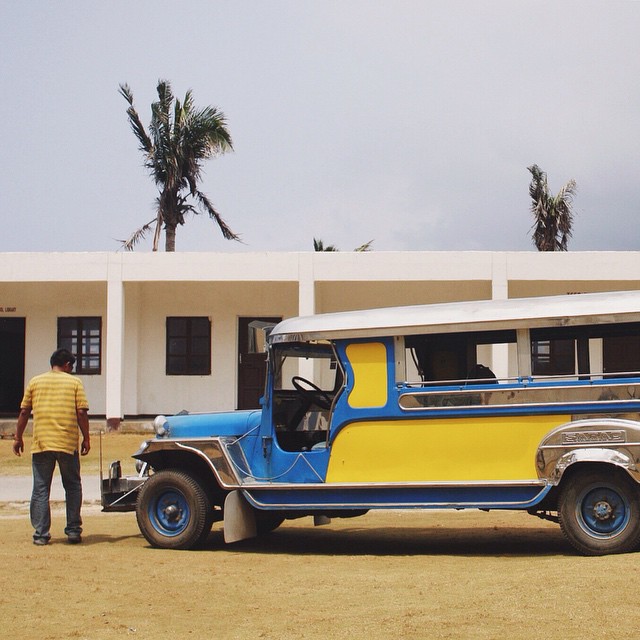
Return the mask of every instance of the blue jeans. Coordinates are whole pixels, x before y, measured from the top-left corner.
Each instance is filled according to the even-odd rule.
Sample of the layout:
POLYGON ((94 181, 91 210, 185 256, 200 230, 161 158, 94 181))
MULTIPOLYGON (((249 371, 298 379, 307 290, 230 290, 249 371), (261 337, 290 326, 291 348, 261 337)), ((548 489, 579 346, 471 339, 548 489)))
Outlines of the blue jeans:
POLYGON ((54 451, 39 452, 32 454, 33 488, 30 506, 31 523, 34 529, 34 539, 50 539, 51 514, 49 501, 53 474, 57 461, 66 497, 66 514, 67 524, 65 530, 66 535, 79 535, 82 531, 82 522, 80 513, 82 502, 82 489, 80 471, 80 461, 78 452, 71 454, 54 451))

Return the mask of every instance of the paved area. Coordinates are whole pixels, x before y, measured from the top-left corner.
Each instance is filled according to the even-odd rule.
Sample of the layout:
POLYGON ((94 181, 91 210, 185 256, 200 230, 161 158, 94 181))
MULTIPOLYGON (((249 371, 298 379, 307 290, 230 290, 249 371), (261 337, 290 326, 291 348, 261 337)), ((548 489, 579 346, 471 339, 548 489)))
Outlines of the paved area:
MULTIPOLYGON (((32 489, 32 480, 31 476, 0 476, 0 502, 29 502, 32 489)), ((99 476, 83 475, 82 479, 83 489, 83 502, 100 502, 100 481, 99 476)), ((56 501, 60 501, 64 500, 64 491, 60 477, 56 472, 53 479, 51 494, 51 500, 56 501)))

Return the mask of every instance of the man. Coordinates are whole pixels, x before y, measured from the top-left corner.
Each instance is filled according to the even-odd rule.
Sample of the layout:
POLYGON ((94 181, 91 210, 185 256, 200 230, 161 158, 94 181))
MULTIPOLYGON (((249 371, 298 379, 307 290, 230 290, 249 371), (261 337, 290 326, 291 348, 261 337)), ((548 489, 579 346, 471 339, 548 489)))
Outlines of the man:
POLYGON ((33 409, 33 438, 31 450, 32 456, 33 488, 30 506, 31 523, 34 529, 33 542, 37 545, 47 545, 50 540, 51 515, 49 502, 52 477, 57 462, 65 491, 67 524, 65 530, 69 544, 81 543, 82 523, 81 517, 82 491, 78 450, 78 427, 82 435, 80 454, 85 455, 90 451, 90 441, 87 400, 82 382, 71 374, 75 360, 74 354, 64 349, 57 349, 50 358, 51 370, 35 377, 30 380, 22 400, 13 447, 14 453, 19 457, 24 451, 23 434, 33 409))

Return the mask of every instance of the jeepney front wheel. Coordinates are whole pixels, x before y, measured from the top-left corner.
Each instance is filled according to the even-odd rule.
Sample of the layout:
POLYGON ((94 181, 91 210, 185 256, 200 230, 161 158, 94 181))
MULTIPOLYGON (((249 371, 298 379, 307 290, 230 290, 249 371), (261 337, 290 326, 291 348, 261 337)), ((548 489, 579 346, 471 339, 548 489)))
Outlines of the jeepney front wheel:
POLYGON ((191 549, 208 537, 213 521, 213 512, 210 500, 206 492, 198 481, 187 473, 177 470, 161 470, 154 474, 144 483, 137 501, 136 514, 138 525, 142 534, 151 545, 159 548, 182 549, 191 549))
POLYGON ((565 480, 565 485, 560 493, 558 510, 561 529, 567 539, 576 550, 585 555, 592 556, 630 552, 636 550, 640 544, 640 492, 638 486, 621 470, 578 470, 565 480))

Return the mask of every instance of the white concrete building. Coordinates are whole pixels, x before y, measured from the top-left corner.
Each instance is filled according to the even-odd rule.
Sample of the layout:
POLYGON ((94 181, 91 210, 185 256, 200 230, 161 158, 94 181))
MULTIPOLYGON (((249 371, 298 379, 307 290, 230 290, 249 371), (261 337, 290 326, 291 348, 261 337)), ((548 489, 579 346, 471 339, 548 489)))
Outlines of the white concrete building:
MULTIPOLYGON (((263 253, 3 253, 0 261, 0 413, 14 416, 27 379, 48 368, 49 355, 59 344, 79 349, 80 371, 90 402, 92 416, 104 415, 113 422, 130 417, 189 411, 220 410, 255 406, 263 378, 264 362, 246 352, 246 323, 254 319, 274 319, 325 312, 407 304, 618 290, 640 289, 640 252, 473 252, 263 253)), ((491 367, 507 376, 509 366, 506 354, 495 350, 491 367)))

